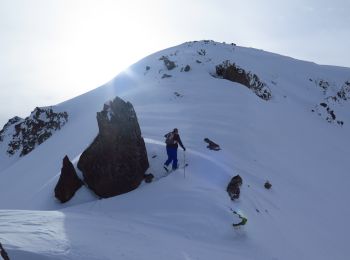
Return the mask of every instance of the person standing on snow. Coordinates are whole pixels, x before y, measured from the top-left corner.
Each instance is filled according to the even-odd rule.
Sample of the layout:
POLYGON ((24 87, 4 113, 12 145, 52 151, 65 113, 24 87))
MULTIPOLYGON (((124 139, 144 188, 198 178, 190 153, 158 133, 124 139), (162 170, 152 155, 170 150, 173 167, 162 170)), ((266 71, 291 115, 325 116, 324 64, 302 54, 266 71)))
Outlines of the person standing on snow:
POLYGON ((178 129, 176 128, 171 132, 167 133, 164 137, 166 138, 166 147, 168 158, 166 162, 164 164, 164 168, 167 172, 169 171, 168 167, 171 162, 172 162, 172 170, 176 170, 178 168, 178 164, 177 155, 178 144, 181 146, 184 151, 186 151, 186 149, 182 143, 182 142, 178 133, 178 129))

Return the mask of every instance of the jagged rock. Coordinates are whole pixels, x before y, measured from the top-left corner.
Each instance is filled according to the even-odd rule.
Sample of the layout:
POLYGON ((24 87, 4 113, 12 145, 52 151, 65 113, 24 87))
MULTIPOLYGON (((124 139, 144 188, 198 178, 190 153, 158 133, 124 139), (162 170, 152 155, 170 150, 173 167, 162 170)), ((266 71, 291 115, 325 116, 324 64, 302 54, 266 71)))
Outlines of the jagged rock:
POLYGON ((231 200, 238 199, 240 195, 240 186, 241 186, 243 181, 239 174, 233 177, 227 187, 227 191, 231 199, 231 200))
POLYGON ((164 56, 163 56, 158 60, 163 60, 164 64, 168 70, 171 70, 175 68, 176 66, 175 62, 174 62, 170 60, 169 59, 168 57, 164 56))
POLYGON ((37 107, 31 114, 28 118, 23 119, 16 117, 10 120, 5 126, 1 133, 1 139, 2 141, 5 134, 9 136, 9 139, 7 152, 9 155, 13 155, 18 152, 20 152, 20 156, 23 156, 29 153, 38 145, 39 145, 48 139, 53 133, 61 128, 68 120, 68 116, 67 112, 54 112, 52 107, 48 107, 42 108, 37 107))
POLYGON ((63 165, 61 170, 61 174, 58 182, 55 188, 55 197, 63 203, 67 202, 68 201, 73 197, 75 193, 83 184, 82 180, 79 178, 73 165, 69 159, 67 155, 66 155, 63 160, 63 165))
POLYGON ((208 143, 207 149, 208 147, 208 149, 217 151, 221 150, 220 146, 214 142, 207 138, 205 138, 204 141, 208 143))
POLYGON ((264 186, 266 189, 270 189, 272 186, 270 182, 268 181, 266 181, 264 185, 264 186))
POLYGON ((350 81, 346 81, 339 91, 337 92, 337 96, 342 99, 346 101, 348 99, 350 99, 350 81))
POLYGON ((78 167, 83 173, 85 183, 99 196, 105 198, 125 193, 137 188, 144 178, 144 174, 149 166, 145 144, 143 140, 135 111, 131 103, 125 102, 121 99, 117 97, 112 101, 108 102, 104 107, 102 111, 97 113, 97 120, 99 129, 99 133, 93 142, 82 154, 78 163, 78 167))
POLYGON ((154 177, 154 176, 151 172, 150 174, 146 174, 144 175, 144 179, 146 183, 151 183, 154 177))
POLYGON ((242 84, 252 90, 256 95, 264 100, 268 100, 271 99, 272 95, 271 91, 266 84, 261 81, 257 75, 247 72, 243 69, 237 66, 235 63, 231 64, 230 61, 226 61, 221 64, 216 66, 216 75, 225 79, 242 84))
POLYGON ((3 260, 10 260, 10 259, 7 253, 3 247, 1 243, 0 244, 0 256, 1 256, 3 260))
POLYGON ((8 131, 10 127, 23 120, 23 119, 17 116, 14 117, 10 119, 9 120, 4 126, 2 130, 0 132, 0 142, 4 141, 5 135, 8 131))

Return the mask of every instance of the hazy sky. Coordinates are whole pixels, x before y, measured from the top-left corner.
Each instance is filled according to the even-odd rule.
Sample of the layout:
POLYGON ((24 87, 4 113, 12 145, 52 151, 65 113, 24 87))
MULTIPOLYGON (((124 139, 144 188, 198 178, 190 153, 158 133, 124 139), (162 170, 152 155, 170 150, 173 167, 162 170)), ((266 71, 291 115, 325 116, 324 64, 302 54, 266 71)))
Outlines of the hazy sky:
POLYGON ((261 49, 319 63, 350 67, 350 0, 186 0, 149 0, 145 1, 99 0, 0 0, 0 100, 1 104, 0 117, 0 130, 10 117, 17 115, 25 117, 37 106, 53 105, 97 87, 117 75, 121 70, 149 54, 187 41, 207 39, 261 49))

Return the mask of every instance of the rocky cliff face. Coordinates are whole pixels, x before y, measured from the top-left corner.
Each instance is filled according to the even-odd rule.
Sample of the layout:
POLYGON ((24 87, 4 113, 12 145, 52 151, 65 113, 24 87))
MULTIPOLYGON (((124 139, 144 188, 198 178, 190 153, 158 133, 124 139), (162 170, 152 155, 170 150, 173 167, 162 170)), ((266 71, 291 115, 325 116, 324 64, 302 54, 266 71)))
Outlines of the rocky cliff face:
POLYGON ((11 156, 19 153, 19 156, 23 156, 31 152, 36 147, 48 139, 56 131, 61 129, 65 125, 68 120, 68 116, 67 112, 55 112, 53 107, 47 107, 41 108, 37 107, 31 114, 30 116, 24 119, 17 117, 11 118, 0 132, 0 145, 4 145, 7 146, 7 154, 11 156))
POLYGON ((118 97, 111 101, 105 104, 103 110, 97 113, 97 120, 99 129, 99 133, 93 142, 82 154, 78 163, 78 168, 83 172, 84 180, 91 189, 100 197, 109 197, 128 192, 138 187, 144 178, 144 174, 149 165, 146 148, 137 119, 136 114, 131 103, 125 102, 118 97))

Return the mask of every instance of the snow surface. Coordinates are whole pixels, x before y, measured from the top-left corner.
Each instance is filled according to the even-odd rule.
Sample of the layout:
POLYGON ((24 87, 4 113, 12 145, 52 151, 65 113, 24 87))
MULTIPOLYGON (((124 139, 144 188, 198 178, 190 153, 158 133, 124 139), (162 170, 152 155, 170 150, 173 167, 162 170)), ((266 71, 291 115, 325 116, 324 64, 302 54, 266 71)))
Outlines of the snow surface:
MULTIPOLYGON (((175 259, 193 260, 214 259, 348 259, 350 254, 348 243, 350 211, 348 205, 350 179, 348 157, 350 153, 350 102, 344 102, 337 108, 344 122, 343 126, 329 123, 311 110, 325 98, 324 90, 313 82, 321 79, 331 82, 335 92, 339 90, 346 80, 350 80, 350 68, 323 66, 258 50, 213 42, 200 41, 186 43, 148 56, 105 85, 56 106, 57 110, 69 112, 69 120, 64 127, 26 156, 14 159, 1 156, 0 184, 0 241, 12 259, 175 259), (104 103, 118 96, 134 105, 146 144, 150 163, 149 173, 154 173, 156 181, 150 184, 143 183, 137 190, 113 198, 100 200, 84 187, 80 189, 72 200, 62 205, 54 198, 53 191, 58 180, 63 157, 67 154, 76 165, 82 151, 89 145, 97 134, 96 112, 101 111, 104 103), (272 90, 272 100, 266 101, 261 99, 245 86, 213 77, 215 66, 228 59, 242 68, 257 75, 272 90), (166 159, 163 135, 174 127, 178 128, 186 150, 187 167, 176 171, 165 177, 161 166, 166 159), (225 190, 231 178, 238 173, 243 179, 240 199, 232 202, 225 190), (248 223, 240 229, 234 229, 231 224, 238 221, 232 210, 238 211, 248 218, 248 223), (204 141, 206 137, 219 144, 222 150, 217 151, 208 150, 204 141), (178 66, 169 71, 161 59, 165 55, 178 66), (263 187, 267 179, 273 185, 269 191, 263 187), (191 67, 189 72, 180 72, 187 64, 191 67), (172 75, 162 79, 163 74, 172 75)), ((179 159, 183 164, 185 154, 179 149, 179 159)))

